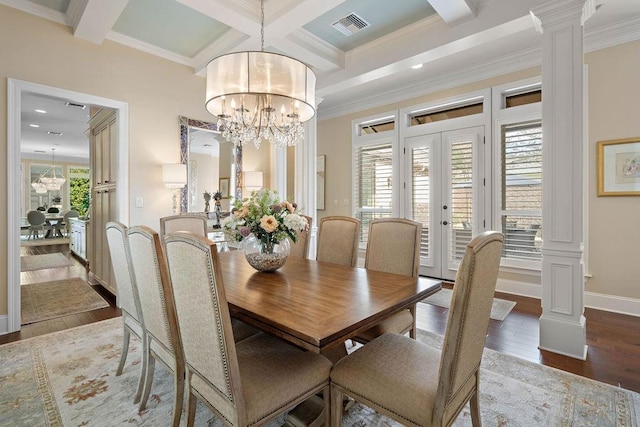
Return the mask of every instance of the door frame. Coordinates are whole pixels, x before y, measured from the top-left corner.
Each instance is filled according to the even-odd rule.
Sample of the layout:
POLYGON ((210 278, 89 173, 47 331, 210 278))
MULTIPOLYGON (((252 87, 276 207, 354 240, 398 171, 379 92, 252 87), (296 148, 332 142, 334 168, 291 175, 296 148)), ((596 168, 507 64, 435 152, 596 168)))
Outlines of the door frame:
POLYGON ((68 99, 85 104, 99 105, 117 110, 118 136, 117 159, 118 163, 116 187, 117 189, 118 221, 128 224, 129 214, 129 142, 128 103, 50 86, 9 78, 7 82, 7 311, 6 324, 0 321, 0 334, 5 332, 9 333, 20 330, 21 324, 20 261, 21 176, 20 172, 21 110, 21 97, 23 93, 32 93, 59 98, 68 99))

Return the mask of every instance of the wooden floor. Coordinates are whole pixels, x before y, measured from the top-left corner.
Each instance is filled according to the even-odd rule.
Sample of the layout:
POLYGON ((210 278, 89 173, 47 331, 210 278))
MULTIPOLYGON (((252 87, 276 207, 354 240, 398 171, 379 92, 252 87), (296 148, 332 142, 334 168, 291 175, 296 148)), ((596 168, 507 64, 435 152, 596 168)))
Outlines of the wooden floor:
MULTIPOLYGON (((588 356, 586 362, 538 349, 539 335, 539 318, 541 314, 540 300, 501 293, 496 293, 496 297, 514 301, 518 304, 503 322, 491 320, 485 347, 538 363, 560 369, 627 389, 640 392, 640 318, 586 308, 588 356)), ((98 284, 93 287, 111 303, 110 307, 23 326, 22 331, 0 336, 0 344, 6 343, 120 316, 120 310, 115 307, 114 297, 98 284)), ((440 334, 444 333, 448 313, 448 309, 422 303, 417 322, 419 328, 440 334)), ((68 278, 63 276, 87 278, 84 266, 71 256, 77 264, 71 267, 34 272, 21 273, 23 283, 31 283, 35 281, 55 280, 68 278)), ((52 246, 22 247, 22 255, 61 252, 68 254, 68 245, 56 245, 52 246)))

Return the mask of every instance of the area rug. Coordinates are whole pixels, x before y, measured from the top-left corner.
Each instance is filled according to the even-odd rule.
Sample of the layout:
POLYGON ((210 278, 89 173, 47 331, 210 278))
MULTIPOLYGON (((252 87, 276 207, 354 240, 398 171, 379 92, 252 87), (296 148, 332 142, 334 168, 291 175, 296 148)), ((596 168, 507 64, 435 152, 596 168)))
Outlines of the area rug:
POLYGON ((31 271, 36 270, 63 267, 73 266, 73 264, 63 253, 53 253, 49 254, 20 256, 21 268, 21 272, 31 271))
POLYGON ((21 246, 37 246, 60 245, 69 245, 69 238, 65 237, 50 238, 44 239, 43 238, 37 239, 26 239, 26 237, 21 237, 21 246))
MULTIPOLYGON (((503 321, 515 306, 517 302, 515 302, 494 298, 491 311, 490 318, 496 320, 503 321)), ((449 308, 453 291, 447 288, 442 288, 441 290, 421 301, 422 303, 426 303, 446 308, 449 308)))
POLYGON ((94 310, 110 306, 87 282, 79 278, 71 279, 31 284, 21 286, 21 313, 23 325, 59 317, 94 310))
MULTIPOLYGON (((114 377, 122 342, 122 325, 120 317, 72 329, 0 346, 0 419, 5 425, 98 426, 118 426, 122 425, 155 426, 168 425, 172 408, 172 376, 161 363, 157 363, 151 395, 146 409, 139 413, 133 400, 140 368, 141 343, 133 337, 123 375, 114 377)), ((481 410, 483 426, 600 426, 637 426, 640 413, 640 395, 636 393, 536 364, 490 350, 485 350, 481 372, 481 410)), ((343 418, 343 425, 351 427, 400 425, 357 403, 343 418)), ((223 426, 207 409, 199 403, 196 413, 196 426, 223 426)), ((420 331, 417 339, 435 347, 441 346, 442 336, 420 331)), ((454 424, 459 427, 471 426, 470 414, 467 407, 454 424)), ((281 425, 284 417, 278 417, 269 427, 281 425)))

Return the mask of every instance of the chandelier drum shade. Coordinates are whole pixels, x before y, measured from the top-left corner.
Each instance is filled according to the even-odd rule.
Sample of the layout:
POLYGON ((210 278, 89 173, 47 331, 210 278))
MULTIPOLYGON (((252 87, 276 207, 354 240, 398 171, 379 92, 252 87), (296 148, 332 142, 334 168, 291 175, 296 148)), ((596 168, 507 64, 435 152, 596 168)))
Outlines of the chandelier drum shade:
POLYGON ((304 63, 288 56, 264 51, 264 7, 261 1, 262 21, 262 40, 261 51, 249 51, 232 53, 220 56, 209 62, 206 68, 206 98, 205 107, 210 113, 218 118, 218 127, 226 139, 237 145, 243 145, 251 140, 258 148, 263 138, 280 147, 295 145, 304 134, 303 123, 315 116, 315 90, 316 78, 314 72, 304 63))

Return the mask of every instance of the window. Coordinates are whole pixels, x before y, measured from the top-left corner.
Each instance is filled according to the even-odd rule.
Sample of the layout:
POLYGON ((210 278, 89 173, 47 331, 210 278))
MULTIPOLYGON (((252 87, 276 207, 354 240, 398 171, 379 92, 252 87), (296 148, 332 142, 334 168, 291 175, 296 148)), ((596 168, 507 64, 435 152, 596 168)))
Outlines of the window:
POLYGON ((379 144, 367 145, 355 148, 354 162, 355 184, 355 217, 361 220, 361 228, 360 239, 361 247, 366 247, 370 221, 377 218, 388 217, 392 215, 393 182, 392 143, 388 142, 379 144))
POLYGON ((69 171, 70 209, 76 210, 79 213, 80 217, 84 217, 88 212, 90 201, 90 194, 91 190, 89 168, 87 167, 78 167, 70 166, 69 171))
POLYGON ((542 241, 541 231, 542 217, 542 134, 541 121, 536 121, 502 125, 501 130, 501 181, 500 185, 501 203, 500 215, 501 229, 505 237, 503 257, 510 259, 541 261, 540 249, 542 241))

